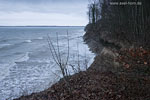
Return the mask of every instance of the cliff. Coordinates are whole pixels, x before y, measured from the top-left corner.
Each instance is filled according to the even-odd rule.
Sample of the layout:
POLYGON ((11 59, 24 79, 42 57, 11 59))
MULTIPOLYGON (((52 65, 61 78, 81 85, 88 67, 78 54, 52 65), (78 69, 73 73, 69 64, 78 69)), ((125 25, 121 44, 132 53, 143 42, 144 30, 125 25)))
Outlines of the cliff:
POLYGON ((111 44, 111 45, 107 42, 100 44, 97 43, 99 42, 93 42, 93 40, 89 38, 87 42, 92 51, 96 53, 97 55, 94 61, 87 71, 80 72, 73 75, 69 77, 67 83, 62 79, 48 89, 39 93, 34 93, 28 96, 23 96, 14 100, 102 100, 149 100, 150 96, 150 75, 149 70, 146 74, 147 69, 149 69, 150 63, 148 60, 150 57, 149 51, 150 53, 150 51, 142 49, 142 47, 139 51, 138 49, 134 50, 134 48, 129 50, 127 49, 124 50, 123 48, 119 49, 115 46, 111 44), (140 55, 134 56, 135 57, 129 56, 131 52, 131 56, 134 53, 139 53, 140 55), (139 60, 138 56, 142 55, 144 56, 143 60, 139 60), (139 62, 134 65, 131 64, 135 64, 134 63, 136 57, 139 62), (146 70, 142 70, 137 68, 137 65, 141 68, 146 70), (96 43, 99 44, 97 46, 91 44, 96 43), (97 48, 99 49, 94 49, 97 48), (146 61, 147 63, 144 62, 146 61), (141 64, 138 63, 140 62, 141 64))

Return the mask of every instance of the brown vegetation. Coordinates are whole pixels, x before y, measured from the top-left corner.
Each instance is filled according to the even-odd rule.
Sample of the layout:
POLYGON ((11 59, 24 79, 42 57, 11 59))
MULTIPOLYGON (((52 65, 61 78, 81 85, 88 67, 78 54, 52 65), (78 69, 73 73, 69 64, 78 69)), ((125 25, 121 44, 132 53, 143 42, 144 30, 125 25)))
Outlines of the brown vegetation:
POLYGON ((148 49, 143 49, 142 47, 140 48, 124 49, 119 51, 119 55, 117 59, 115 60, 118 61, 122 64, 123 68, 125 68, 127 70, 133 70, 140 74, 140 73, 149 74, 150 76, 150 50, 148 49))
POLYGON ((150 96, 150 88, 149 90, 150 84, 150 78, 142 77, 139 76, 138 78, 131 77, 121 74, 120 76, 112 73, 110 72, 101 73, 98 71, 88 71, 86 72, 81 72, 72 76, 69 80, 70 83, 72 87, 72 92, 68 91, 67 87, 68 87, 64 81, 61 81, 51 87, 50 89, 46 90, 43 92, 35 94, 33 94, 29 96, 22 97, 15 100, 149 100, 150 96))

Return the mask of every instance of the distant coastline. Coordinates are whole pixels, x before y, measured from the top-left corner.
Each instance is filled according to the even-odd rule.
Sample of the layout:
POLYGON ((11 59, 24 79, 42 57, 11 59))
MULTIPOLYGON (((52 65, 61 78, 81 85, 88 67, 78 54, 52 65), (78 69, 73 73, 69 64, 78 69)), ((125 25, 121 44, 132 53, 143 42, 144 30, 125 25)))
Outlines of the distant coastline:
POLYGON ((84 26, 54 26, 56 25, 52 26, 54 25, 50 26, 30 26, 26 25, 28 26, 0 26, 1 27, 86 27, 84 26))

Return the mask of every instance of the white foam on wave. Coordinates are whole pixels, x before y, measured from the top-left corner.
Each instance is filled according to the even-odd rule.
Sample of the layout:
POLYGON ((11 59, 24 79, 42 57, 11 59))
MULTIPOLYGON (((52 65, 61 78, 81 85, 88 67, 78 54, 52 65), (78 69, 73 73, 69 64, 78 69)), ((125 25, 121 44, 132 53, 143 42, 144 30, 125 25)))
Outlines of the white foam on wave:
POLYGON ((43 38, 44 37, 39 37, 36 39, 42 40, 43 38))
POLYGON ((8 64, 0 64, 0 81, 6 77, 7 76, 8 76, 10 71, 9 70, 11 67, 17 65, 14 63, 10 63, 8 64))
POLYGON ((25 40, 25 42, 29 43, 33 42, 30 40, 25 40))
POLYGON ((13 44, 0 44, 0 48, 6 47, 11 45, 13 44))
POLYGON ((50 60, 48 59, 44 59, 42 60, 38 60, 35 62, 42 63, 50 63, 50 60))
POLYGON ((20 57, 16 59, 15 58, 15 62, 22 62, 30 60, 29 59, 29 52, 28 52, 24 54, 20 57))
POLYGON ((54 62, 49 59, 42 59, 36 60, 38 59, 34 60, 30 60, 30 62, 36 63, 34 62, 39 63, 44 63, 49 64, 54 62))

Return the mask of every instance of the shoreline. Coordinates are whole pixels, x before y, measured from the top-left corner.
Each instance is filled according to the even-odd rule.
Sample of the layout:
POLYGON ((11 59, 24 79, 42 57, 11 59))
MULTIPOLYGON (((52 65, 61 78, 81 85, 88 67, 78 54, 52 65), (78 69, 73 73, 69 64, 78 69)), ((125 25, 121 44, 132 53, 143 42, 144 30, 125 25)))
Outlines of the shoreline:
MULTIPOLYGON (((135 100, 137 98, 143 98, 138 100, 148 100, 149 100, 149 95, 150 97, 147 87, 150 87, 148 83, 150 83, 150 79, 149 75, 144 76, 146 75, 140 74, 136 75, 136 72, 133 71, 132 73, 129 71, 125 69, 124 71, 121 69, 122 65, 118 62, 116 62, 116 58, 118 57, 119 53, 120 50, 115 49, 110 47, 109 48, 105 47, 103 47, 99 52, 94 59, 94 60, 90 67, 86 71, 82 71, 73 75, 69 76, 68 81, 70 85, 71 90, 72 91, 68 90, 68 86, 66 84, 63 80, 63 78, 59 81, 50 87, 50 88, 39 93, 34 93, 28 96, 23 96, 19 98, 13 100, 50 100, 77 100, 78 97, 78 100, 99 100, 100 98, 104 100, 111 100, 109 99, 116 100, 131 100, 131 98, 135 100), (140 91, 142 91, 142 95, 139 95, 140 91), (141 84, 137 83, 141 80, 141 84), (134 87, 135 85, 139 87, 134 87)), ((91 48, 89 49, 93 50, 95 49, 91 48)))
MULTIPOLYGON (((126 56, 125 52, 126 53, 130 52, 130 49, 136 49, 130 46, 130 45, 119 42, 116 41, 118 40, 109 39, 109 38, 105 36, 100 38, 100 41, 96 41, 98 37, 88 35, 89 33, 90 32, 86 32, 86 33, 83 37, 84 41, 88 46, 89 47, 91 52, 92 52, 96 55, 92 63, 88 68, 86 71, 79 71, 81 72, 75 74, 68 77, 67 78, 67 83, 65 82, 65 78, 60 79, 59 81, 47 89, 41 92, 37 93, 31 93, 33 94, 27 96, 23 96, 19 98, 13 100, 78 100, 100 100, 98 99, 108 100, 112 99, 113 100, 127 100, 136 99, 136 97, 140 98, 144 98, 145 99, 144 100, 148 100, 149 94, 144 90, 147 90, 147 87, 150 87, 148 83, 150 83, 150 76, 144 73, 145 74, 137 72, 138 68, 134 68, 128 69, 129 65, 125 64, 126 65, 122 65, 122 61, 117 61, 118 57, 122 56, 126 56), (124 55, 120 55, 122 54, 119 52, 123 52, 124 55), (139 84, 139 81, 141 81, 141 84, 139 84), (139 91, 142 91, 141 95, 139 95, 141 92, 139 91), (135 88, 134 86, 139 86, 135 88), (126 49, 129 50, 129 51, 126 51, 126 49)), ((142 49, 139 53, 143 53, 142 49)), ((143 100, 143 99, 139 99, 139 100, 143 100)), ((132 61, 131 64, 133 63, 132 61)))

